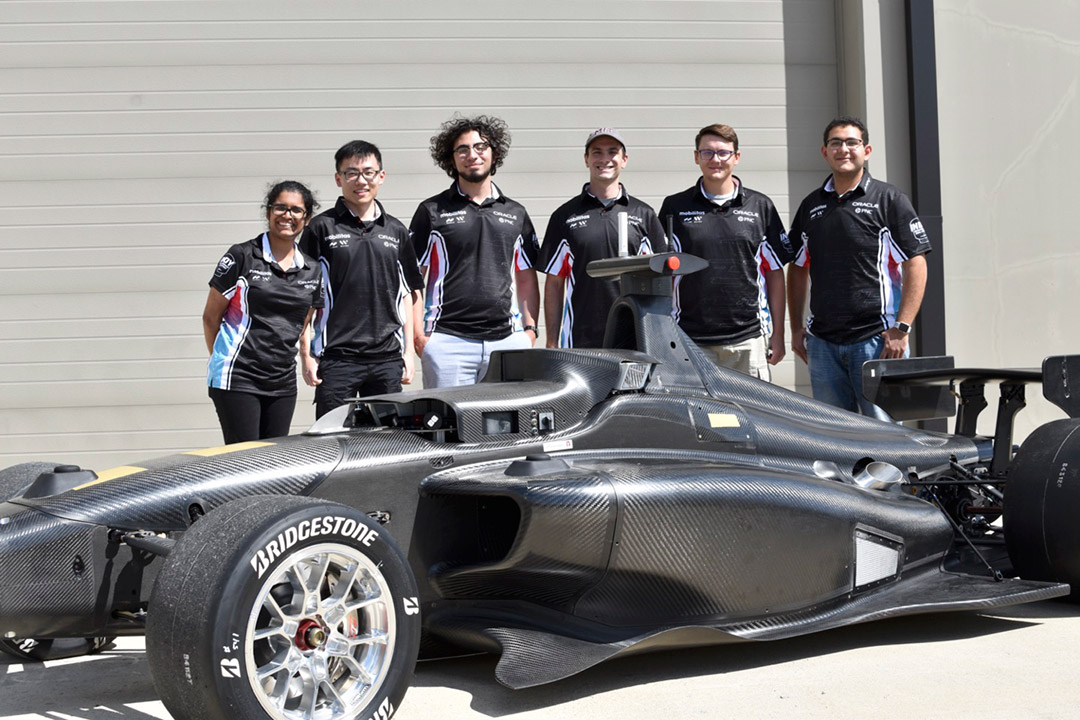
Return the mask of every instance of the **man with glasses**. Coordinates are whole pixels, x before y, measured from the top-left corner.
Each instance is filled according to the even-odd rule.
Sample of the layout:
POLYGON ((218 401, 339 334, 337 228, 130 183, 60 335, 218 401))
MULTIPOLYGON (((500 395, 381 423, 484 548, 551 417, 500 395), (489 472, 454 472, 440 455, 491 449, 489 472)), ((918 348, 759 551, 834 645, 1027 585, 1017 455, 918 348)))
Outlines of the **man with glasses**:
POLYGON ((894 186, 873 178, 865 166, 872 153, 867 127, 857 118, 844 116, 831 121, 824 131, 821 152, 832 172, 823 186, 806 196, 795 215, 790 232, 799 254, 789 271, 788 290, 793 351, 808 364, 814 399, 888 421, 889 415, 862 396, 861 373, 865 360, 905 357, 909 353, 908 336, 922 301, 926 280, 925 254, 931 250, 930 242, 909 199, 894 186), (810 314, 804 325, 805 304, 809 293, 810 314))
POLYGON ((301 343, 302 373, 306 383, 315 387, 316 417, 320 417, 353 397, 398 392, 414 375, 412 332, 414 294, 422 290, 422 280, 407 229, 401 222, 387 214, 376 198, 385 177, 380 150, 372 144, 358 139, 343 145, 335 155, 335 180, 342 193, 334 207, 314 218, 302 236, 302 250, 321 263, 326 287, 325 308, 316 315, 313 339, 308 331, 301 343))
POLYGON ((431 138, 430 153, 436 165, 454 179, 449 189, 420 203, 409 226, 418 259, 427 272, 426 297, 423 308, 417 303, 414 323, 415 347, 421 356, 424 387, 443 387, 475 383, 485 374, 492 351, 530 347, 536 340, 539 294, 535 267, 538 251, 537 235, 525 207, 504 195, 491 179, 505 159, 510 147, 510 134, 503 119, 482 115, 470 118, 455 116, 443 124, 439 133, 431 138))
POLYGON ((544 306, 548 347, 602 347, 608 314, 620 291, 616 278, 590 278, 585 268, 593 260, 614 257, 618 251, 618 212, 627 213, 628 251, 632 254, 647 254, 664 245, 664 232, 653 209, 643 202, 629 195, 619 180, 628 158, 624 141, 617 130, 601 127, 587 137, 584 156, 590 179, 580 194, 558 208, 551 216, 540 252, 540 266, 547 275, 545 283, 544 306))
POLYGON ((745 186, 733 172, 741 157, 737 132, 729 125, 715 124, 700 129, 695 139, 694 160, 702 174, 695 186, 664 199, 659 218, 673 224, 672 250, 698 255, 710 261, 708 269, 676 279, 673 313, 681 328, 704 350, 712 355, 717 364, 765 380, 771 380, 770 364, 777 364, 784 356, 784 315, 785 292, 783 266, 795 257, 775 207, 768 197, 745 186))

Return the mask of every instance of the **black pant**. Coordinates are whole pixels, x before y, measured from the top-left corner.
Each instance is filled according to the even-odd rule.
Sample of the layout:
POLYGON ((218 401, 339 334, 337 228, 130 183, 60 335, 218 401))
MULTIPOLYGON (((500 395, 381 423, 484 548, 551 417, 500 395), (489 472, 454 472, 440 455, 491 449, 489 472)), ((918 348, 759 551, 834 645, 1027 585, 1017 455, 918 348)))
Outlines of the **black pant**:
POLYGON ((209 395, 215 406, 226 444, 284 436, 289 433, 296 402, 296 394, 281 396, 264 395, 239 391, 209 388, 209 395))
POLYGON ((319 364, 319 376, 322 381, 315 389, 316 419, 344 404, 350 399, 358 395, 362 397, 397 392, 401 390, 404 364, 401 358, 378 362, 365 362, 338 357, 322 358, 319 364))

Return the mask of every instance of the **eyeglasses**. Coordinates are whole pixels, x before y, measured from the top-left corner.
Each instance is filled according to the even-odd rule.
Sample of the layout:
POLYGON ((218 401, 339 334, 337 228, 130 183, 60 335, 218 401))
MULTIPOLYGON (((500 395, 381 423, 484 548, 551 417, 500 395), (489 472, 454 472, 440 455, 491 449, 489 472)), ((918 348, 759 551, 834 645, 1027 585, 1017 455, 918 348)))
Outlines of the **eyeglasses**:
POLYGON ((282 216, 288 213, 295 217, 302 217, 306 215, 307 211, 305 208, 296 206, 289 206, 282 204, 272 204, 270 209, 274 215, 282 216))
POLYGON ((369 168, 361 171, 353 169, 339 171, 338 174, 351 182, 355 182, 361 177, 367 182, 371 182, 382 172, 381 169, 375 169, 369 168))
POLYGON ((463 157, 467 157, 471 151, 476 153, 478 155, 482 155, 492 146, 487 142, 479 142, 471 145, 464 144, 454 148, 453 152, 456 156, 463 157))
POLYGON ((835 151, 845 147, 849 149, 856 149, 864 144, 862 140, 858 138, 848 138, 844 139, 840 138, 831 138, 826 144, 827 148, 832 151, 835 151))
POLYGON ((714 157, 722 162, 726 161, 736 153, 734 151, 725 149, 720 150, 704 149, 696 151, 701 159, 707 162, 712 161, 714 157))

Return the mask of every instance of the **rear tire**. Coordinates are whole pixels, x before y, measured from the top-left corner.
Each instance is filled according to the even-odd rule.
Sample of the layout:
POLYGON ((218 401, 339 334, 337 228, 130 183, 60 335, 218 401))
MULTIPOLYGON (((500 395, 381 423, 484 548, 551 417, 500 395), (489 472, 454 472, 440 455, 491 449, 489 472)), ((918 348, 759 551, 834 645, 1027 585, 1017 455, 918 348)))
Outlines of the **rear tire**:
MULTIPOLYGON (((96 638, 67 638, 45 639, 21 638, 0 638, 0 651, 24 661, 40 662, 80 656, 95 653, 109 646, 114 638, 100 637, 96 638)), ((43 472, 50 472, 60 463, 38 462, 30 462, 12 466, 0 471, 0 503, 21 495, 43 472)))
POLYGON ((1004 525, 1010 560, 1019 575, 1027 579, 1066 582, 1073 586, 1072 600, 1080 600, 1080 512, 1080 419, 1066 419, 1045 424, 1033 432, 1025 441, 1010 466, 1005 488, 1004 525))
POLYGON ((256 720, 317 717, 329 720, 384 720, 393 714, 409 685, 419 646, 420 620, 415 581, 403 554, 386 531, 356 509, 307 497, 249 497, 228 503, 199 520, 185 533, 162 567, 150 599, 147 630, 147 654, 154 682, 165 706, 176 719, 256 720))

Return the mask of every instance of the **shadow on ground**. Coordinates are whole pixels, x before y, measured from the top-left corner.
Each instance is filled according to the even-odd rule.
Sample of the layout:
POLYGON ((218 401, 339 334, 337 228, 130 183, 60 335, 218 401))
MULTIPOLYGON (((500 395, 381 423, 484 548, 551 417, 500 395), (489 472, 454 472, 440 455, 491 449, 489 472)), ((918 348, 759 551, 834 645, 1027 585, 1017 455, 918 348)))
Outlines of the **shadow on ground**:
MULTIPOLYGON (((1047 602, 1005 609, 992 614, 946 613, 892 619, 773 642, 750 642, 656 653, 616 659, 565 680, 516 692, 497 683, 494 676, 496 656, 480 656, 419 663, 413 682, 416 687, 448 687, 471 694, 471 709, 491 717, 554 707, 584 697, 658 681, 709 676, 786 663, 865 647, 959 640, 991 635, 1030 626, 1033 620, 1076 616, 1077 607, 1062 603, 1047 602)), ((151 720, 155 717, 128 706, 158 699, 143 651, 111 649, 91 659, 43 665, 19 664, 16 660, 0 655, 0 717, 36 714, 49 717, 62 715, 85 720, 151 720)))
MULTIPOLYGON (((614 659, 577 675, 555 683, 516 691, 500 685, 495 679, 496 656, 483 656, 419 663, 413 682, 414 687, 452 687, 472 695, 471 709, 490 717, 495 717, 553 707, 585 697, 647 683, 715 675, 786 663, 864 647, 935 642, 981 637, 1023 628, 1033 624, 1020 618, 959 613, 941 613, 929 615, 891 619, 772 642, 745 642, 707 647, 667 651, 614 659)), ((1054 606, 1025 616, 1031 618, 1076 616, 1076 607, 1054 603, 1039 603, 1054 606)))
POLYGON ((108 649, 91 658, 85 658, 77 662, 61 661, 47 666, 37 663, 20 664, 16 659, 0 654, 0 716, 36 714, 53 717, 58 713, 85 720, 156 720, 153 716, 126 706, 130 704, 156 701, 158 697, 149 673, 145 655, 142 651, 108 649))

